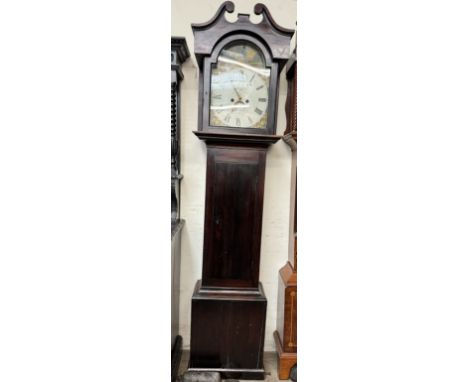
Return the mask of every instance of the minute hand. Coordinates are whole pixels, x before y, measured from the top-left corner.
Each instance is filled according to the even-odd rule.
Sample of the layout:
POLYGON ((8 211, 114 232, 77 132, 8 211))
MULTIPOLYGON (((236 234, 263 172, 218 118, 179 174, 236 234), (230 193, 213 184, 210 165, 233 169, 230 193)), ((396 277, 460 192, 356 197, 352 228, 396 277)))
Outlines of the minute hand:
POLYGON ((236 91, 236 93, 238 97, 240 102, 242 99, 242 98, 240 94, 236 88, 234 87, 233 86, 235 93, 236 91))

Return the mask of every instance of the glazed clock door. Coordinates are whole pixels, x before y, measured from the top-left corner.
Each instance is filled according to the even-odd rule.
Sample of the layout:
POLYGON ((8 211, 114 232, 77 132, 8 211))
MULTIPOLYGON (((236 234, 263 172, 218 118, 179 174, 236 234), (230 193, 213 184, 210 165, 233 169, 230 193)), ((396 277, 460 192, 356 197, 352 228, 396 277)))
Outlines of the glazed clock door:
POLYGON ((269 87, 270 79, 270 69, 265 67, 265 59, 261 51, 250 42, 236 42, 223 49, 219 55, 217 64, 213 66, 211 77, 210 118, 210 125, 224 127, 257 128, 265 128, 268 114, 269 87))

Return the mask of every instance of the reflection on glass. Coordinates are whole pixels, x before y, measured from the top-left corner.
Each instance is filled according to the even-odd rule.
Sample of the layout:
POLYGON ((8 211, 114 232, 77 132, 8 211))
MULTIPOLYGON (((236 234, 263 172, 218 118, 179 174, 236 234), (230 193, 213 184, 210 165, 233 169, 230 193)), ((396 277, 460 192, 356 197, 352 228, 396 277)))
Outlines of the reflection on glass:
POLYGON ((266 68, 263 53, 251 43, 243 42, 231 45, 220 52, 217 64, 213 64, 211 82, 210 111, 210 125, 223 127, 260 128, 265 128, 267 120, 267 111, 269 87, 270 69, 266 68))

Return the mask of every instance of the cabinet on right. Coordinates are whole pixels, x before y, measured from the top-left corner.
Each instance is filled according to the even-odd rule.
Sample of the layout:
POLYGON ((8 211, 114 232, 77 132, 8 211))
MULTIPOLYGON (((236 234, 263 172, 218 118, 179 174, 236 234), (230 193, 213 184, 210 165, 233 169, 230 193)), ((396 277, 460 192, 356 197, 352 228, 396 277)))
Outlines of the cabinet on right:
POLYGON ((297 210, 297 97, 297 47, 286 65, 286 76, 288 83, 286 106, 287 127, 283 135, 283 140, 288 144, 292 151, 291 188, 289 245, 288 262, 279 270, 278 298, 277 315, 277 324, 274 336, 278 358, 278 373, 279 379, 288 379, 292 367, 297 364, 297 210))

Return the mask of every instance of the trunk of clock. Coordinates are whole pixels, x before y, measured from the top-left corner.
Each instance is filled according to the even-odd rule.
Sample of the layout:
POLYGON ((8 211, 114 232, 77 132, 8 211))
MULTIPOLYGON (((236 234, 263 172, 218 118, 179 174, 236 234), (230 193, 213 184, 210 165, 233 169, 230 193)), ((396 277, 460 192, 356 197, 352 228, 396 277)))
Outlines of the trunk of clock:
POLYGON ((263 194, 266 148, 231 146, 208 143, 207 154, 207 169, 205 219, 204 248, 202 279, 202 287, 218 287, 223 288, 230 287, 257 288, 259 279, 260 246, 263 204, 263 194))
POLYGON ((252 143, 224 142, 212 137, 207 142, 207 163, 204 246, 202 278, 197 284, 192 299, 192 316, 191 329, 190 370, 206 370, 219 371, 224 378, 264 379, 263 354, 267 301, 259 279, 260 253, 265 167, 267 144, 256 142, 252 143))

